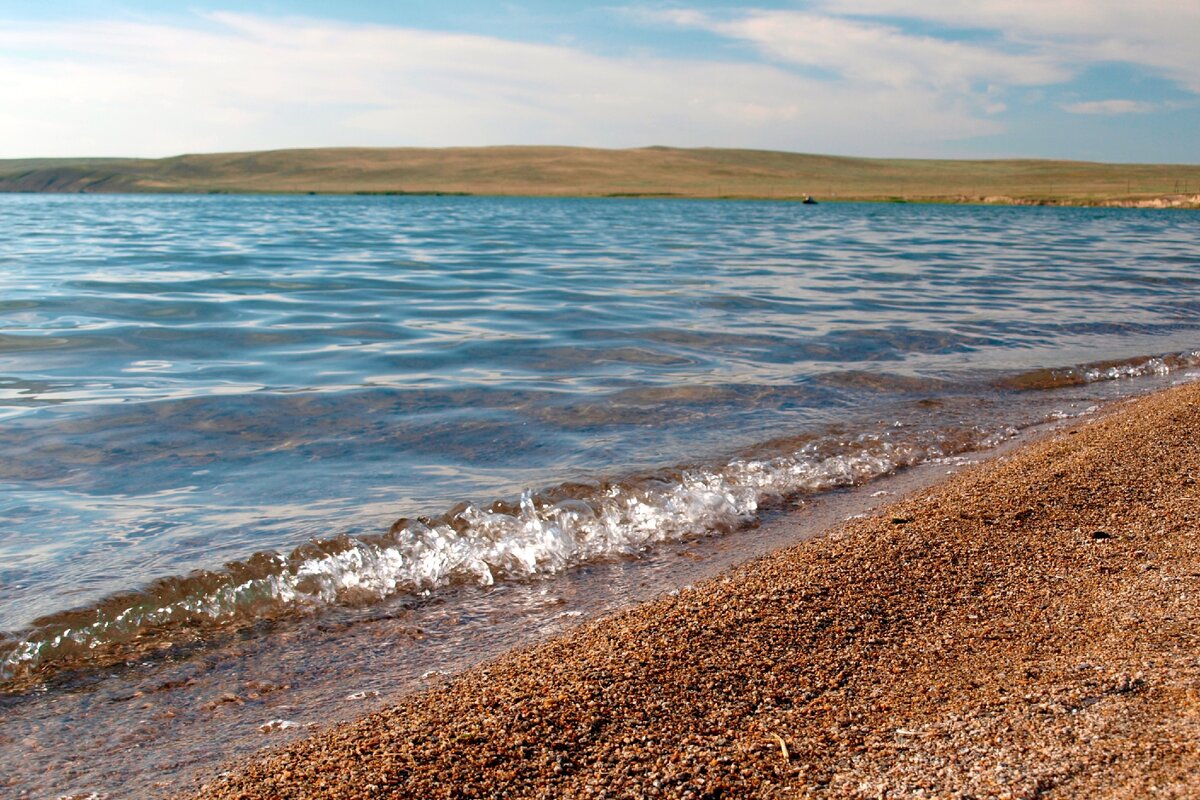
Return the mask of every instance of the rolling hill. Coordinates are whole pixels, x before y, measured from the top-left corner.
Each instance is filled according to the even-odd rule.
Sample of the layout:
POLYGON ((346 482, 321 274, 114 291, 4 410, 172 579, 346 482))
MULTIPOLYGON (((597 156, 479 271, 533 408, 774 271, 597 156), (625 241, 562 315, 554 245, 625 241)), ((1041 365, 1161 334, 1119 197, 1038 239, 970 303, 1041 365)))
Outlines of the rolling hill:
POLYGON ((0 160, 0 192, 177 193, 457 194, 602 197, 624 196, 795 199, 809 194, 821 200, 843 199, 960 202, 1150 205, 1200 207, 1200 165, 1113 164, 1046 160, 939 160, 855 158, 753 150, 654 147, 620 150, 556 147, 509 146, 474 148, 336 148, 186 155, 157 159, 80 158, 0 160))

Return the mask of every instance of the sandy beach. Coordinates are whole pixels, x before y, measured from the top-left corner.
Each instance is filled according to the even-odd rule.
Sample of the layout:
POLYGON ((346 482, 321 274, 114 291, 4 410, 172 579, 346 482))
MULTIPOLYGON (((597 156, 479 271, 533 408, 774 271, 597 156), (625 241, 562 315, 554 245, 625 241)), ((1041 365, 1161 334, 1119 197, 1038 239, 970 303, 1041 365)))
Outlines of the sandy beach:
POLYGON ((561 639, 507 655, 392 708, 230 768, 226 777, 202 788, 196 797, 664 797, 831 796, 876 797, 1182 797, 1200 794, 1200 675, 1197 583, 1200 579, 1200 384, 1188 384, 1107 410, 1095 419, 948 478, 946 482, 815 539, 746 564, 719 578, 584 626, 561 639))

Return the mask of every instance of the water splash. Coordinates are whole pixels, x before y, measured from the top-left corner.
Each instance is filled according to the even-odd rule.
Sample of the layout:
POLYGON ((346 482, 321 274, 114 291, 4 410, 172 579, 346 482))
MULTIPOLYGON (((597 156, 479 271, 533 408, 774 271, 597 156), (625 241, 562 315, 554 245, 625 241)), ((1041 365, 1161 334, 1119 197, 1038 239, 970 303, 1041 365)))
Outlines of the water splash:
POLYGON ((63 666, 112 662, 155 647, 169 648, 177 636, 197 636, 207 628, 244 625, 263 618, 308 613, 327 606, 367 604, 401 594, 419 594, 458 584, 493 585, 496 581, 535 579, 600 559, 635 555, 660 542, 723 533, 756 522, 763 509, 797 496, 858 484, 921 462, 995 445, 1017 432, 1012 427, 917 430, 900 427, 843 439, 829 438, 810 441, 794 451, 772 457, 736 458, 718 466, 672 470, 604 484, 566 484, 541 492, 525 491, 517 502, 497 502, 485 507, 463 503, 438 518, 400 519, 382 536, 312 541, 289 554, 261 553, 218 571, 160 580, 143 590, 110 598, 95 608, 43 618, 21 634, 0 643, 0 678, 10 680, 63 666))
POLYGON ((1057 368, 1046 368, 1028 371, 1003 379, 999 383, 1002 387, 1023 390, 1042 390, 1084 385, 1099 382, 1149 376, 1163 376, 1179 370, 1200 366, 1200 349, 1162 355, 1140 356, 1119 360, 1102 361, 1057 368))

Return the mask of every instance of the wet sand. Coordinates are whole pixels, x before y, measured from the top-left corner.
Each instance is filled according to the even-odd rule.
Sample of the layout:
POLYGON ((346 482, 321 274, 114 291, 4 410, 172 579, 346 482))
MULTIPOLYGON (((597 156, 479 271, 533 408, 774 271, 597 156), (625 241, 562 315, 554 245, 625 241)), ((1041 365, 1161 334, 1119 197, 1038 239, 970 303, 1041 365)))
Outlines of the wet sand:
POLYGON ((768 796, 955 797, 1200 796, 1200 384, 1192 383, 1110 409, 1100 418, 951 477, 946 482, 817 538, 753 561, 703 584, 582 626, 561 638, 502 657, 392 708, 259 757, 200 790, 198 797, 742 797, 768 796))

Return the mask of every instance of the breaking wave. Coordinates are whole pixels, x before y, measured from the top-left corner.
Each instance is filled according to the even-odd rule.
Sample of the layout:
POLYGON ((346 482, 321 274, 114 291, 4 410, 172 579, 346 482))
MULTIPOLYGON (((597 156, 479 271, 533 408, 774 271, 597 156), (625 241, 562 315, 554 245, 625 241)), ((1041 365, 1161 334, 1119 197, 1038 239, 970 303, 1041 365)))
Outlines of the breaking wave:
POLYGON ((1200 349, 1171 354, 1133 357, 1129 359, 1101 361, 1059 368, 1045 368, 1024 372, 1000 381, 1001 387, 1022 390, 1042 390, 1084 385, 1098 382, 1156 375, 1163 376, 1179 370, 1200 366, 1200 349))
POLYGON ((263 552, 219 570, 159 580, 139 591, 113 596, 94 607, 40 618, 30 628, 0 642, 0 679, 11 681, 67 667, 108 664, 203 636, 205 631, 243 627, 256 621, 306 613, 333 605, 363 605, 402 594, 421 595, 446 586, 537 578, 593 561, 636 554, 659 542, 720 533, 755 523, 764 509, 803 495, 862 483, 911 465, 995 445, 1017 432, 1011 427, 924 430, 898 427, 851 436, 816 439, 776 456, 740 457, 716 466, 669 470, 610 482, 563 484, 540 492, 526 491, 517 502, 499 501, 485 507, 463 503, 437 518, 400 519, 384 535, 311 541, 288 554, 263 552))

